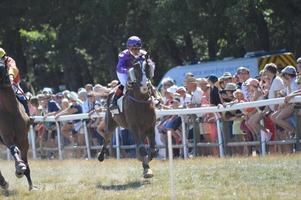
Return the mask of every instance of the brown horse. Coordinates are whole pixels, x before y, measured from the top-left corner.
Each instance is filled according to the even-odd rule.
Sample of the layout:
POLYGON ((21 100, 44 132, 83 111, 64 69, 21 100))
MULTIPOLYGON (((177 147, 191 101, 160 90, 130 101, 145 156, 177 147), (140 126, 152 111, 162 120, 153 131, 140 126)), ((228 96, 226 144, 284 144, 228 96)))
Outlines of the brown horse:
MULTIPOLYGON (((27 157, 28 147, 29 149, 28 135, 30 120, 25 111, 21 103, 17 100, 14 92, 10 83, 7 69, 5 65, 0 61, 0 140, 9 150, 15 161, 15 173, 18 178, 20 178, 24 175, 26 176, 29 186, 29 190, 33 189, 33 186, 30 174, 30 169, 28 163, 27 157)), ((8 188, 8 182, 4 178, 0 171, 0 184, 1 188, 6 189, 8 188)))
POLYGON ((149 79, 153 73, 153 69, 145 61, 142 63, 136 62, 133 67, 129 71, 129 75, 130 79, 129 81, 130 85, 127 86, 127 91, 124 96, 123 101, 123 112, 112 116, 112 114, 109 110, 109 107, 113 94, 110 95, 108 99, 106 115, 105 116, 105 126, 103 131, 104 135, 104 143, 103 147, 101 151, 98 155, 98 160, 103 162, 105 152, 107 152, 106 148, 110 141, 113 132, 117 126, 120 126, 130 130, 133 135, 134 135, 135 141, 139 151, 139 157, 142 162, 143 169, 143 174, 144 178, 150 178, 154 176, 150 168, 149 163, 156 153, 155 146, 155 124, 156 120, 155 111, 150 91, 151 83, 150 85, 149 79), (147 150, 143 143, 147 137, 150 145, 150 151, 147 150))

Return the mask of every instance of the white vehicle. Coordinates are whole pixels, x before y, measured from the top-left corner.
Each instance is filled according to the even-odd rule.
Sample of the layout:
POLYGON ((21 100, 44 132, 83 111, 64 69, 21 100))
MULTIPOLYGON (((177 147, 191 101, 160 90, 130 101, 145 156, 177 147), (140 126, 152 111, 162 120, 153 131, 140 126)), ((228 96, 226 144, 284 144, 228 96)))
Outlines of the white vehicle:
POLYGON ((248 53, 242 58, 226 58, 223 60, 218 61, 202 62, 197 64, 182 66, 178 66, 173 68, 166 72, 166 73, 161 80, 158 86, 158 88, 160 87, 164 78, 169 78, 173 79, 178 86, 183 85, 184 77, 187 72, 191 72, 194 76, 198 78, 202 77, 206 77, 212 74, 216 75, 218 77, 222 76, 226 72, 230 72, 232 75, 236 73, 236 68, 243 66, 249 68, 250 70, 251 77, 254 77, 258 75, 260 70, 263 69, 264 65, 271 62, 275 63, 280 70, 288 65, 296 66, 296 62, 293 54, 289 52, 284 52, 271 54, 264 52, 251 52, 253 53, 248 53))

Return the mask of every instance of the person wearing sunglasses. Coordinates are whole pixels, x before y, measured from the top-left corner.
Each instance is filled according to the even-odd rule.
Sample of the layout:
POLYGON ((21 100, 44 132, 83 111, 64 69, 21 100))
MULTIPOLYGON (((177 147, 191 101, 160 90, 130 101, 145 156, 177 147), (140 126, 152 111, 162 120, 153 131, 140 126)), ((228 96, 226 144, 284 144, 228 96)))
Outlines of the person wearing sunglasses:
POLYGON ((149 64, 154 70, 155 66, 151 59, 146 57, 147 53, 146 51, 142 49, 142 43, 141 39, 137 36, 132 36, 128 38, 127 43, 127 49, 123 50, 119 55, 118 58, 118 62, 116 71, 118 79, 120 83, 116 88, 112 103, 110 106, 110 111, 116 110, 118 109, 117 102, 118 99, 123 95, 124 91, 123 91, 128 79, 128 70, 132 67, 134 63, 138 62, 142 62, 146 60, 147 59, 148 64, 149 64))

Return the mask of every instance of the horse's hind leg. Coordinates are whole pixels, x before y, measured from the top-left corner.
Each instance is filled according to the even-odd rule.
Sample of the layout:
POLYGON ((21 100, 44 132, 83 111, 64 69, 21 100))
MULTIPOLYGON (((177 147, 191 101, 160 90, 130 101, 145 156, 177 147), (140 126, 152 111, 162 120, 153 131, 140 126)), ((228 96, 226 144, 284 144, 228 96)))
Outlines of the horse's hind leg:
POLYGON ((14 159, 15 160, 16 174, 17 177, 20 178, 24 175, 24 171, 25 172, 27 168, 25 162, 21 159, 20 155, 21 153, 19 149, 16 145, 12 145, 9 147, 10 151, 10 152, 14 159))
MULTIPOLYGON (((6 137, 2 137, 3 143, 9 148, 10 152, 13 157, 15 161, 16 175, 19 178, 21 178, 23 175, 26 169, 26 166, 24 162, 21 158, 20 155, 20 151, 17 145, 13 139, 11 135, 10 135, 6 137)), ((8 131, 10 130, 4 130, 3 132, 5 131, 11 134, 15 134, 13 133, 8 131)))
POLYGON ((5 190, 7 190, 9 186, 8 181, 7 183, 3 176, 0 170, 0 187, 5 190))
POLYGON ((24 162, 26 166, 26 171, 25 169, 24 174, 26 177, 28 182, 29 188, 29 190, 32 190, 33 188, 33 186, 30 173, 30 168, 28 162, 27 155, 29 147, 28 142, 26 142, 20 147, 21 149, 21 158, 24 162))

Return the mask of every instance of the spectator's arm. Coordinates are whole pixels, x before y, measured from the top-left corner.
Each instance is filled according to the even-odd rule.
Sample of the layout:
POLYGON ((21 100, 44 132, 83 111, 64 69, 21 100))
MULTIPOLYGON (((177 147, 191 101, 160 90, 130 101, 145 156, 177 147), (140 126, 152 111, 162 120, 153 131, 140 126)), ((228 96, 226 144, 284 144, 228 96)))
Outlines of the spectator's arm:
POLYGON ((285 103, 289 103, 289 102, 292 98, 296 96, 300 96, 301 94, 301 90, 300 90, 293 92, 286 96, 284 100, 285 103))
POLYGON ((56 119, 60 116, 64 115, 73 114, 77 112, 79 110, 77 109, 72 107, 68 107, 70 108, 65 108, 67 109, 63 110, 55 115, 55 119, 56 119))
POLYGON ((52 112, 45 114, 43 118, 45 119, 50 116, 53 116, 59 112, 59 111, 55 112, 52 112))
POLYGON ((93 92, 93 94, 97 97, 107 97, 108 96, 110 92, 93 92))

